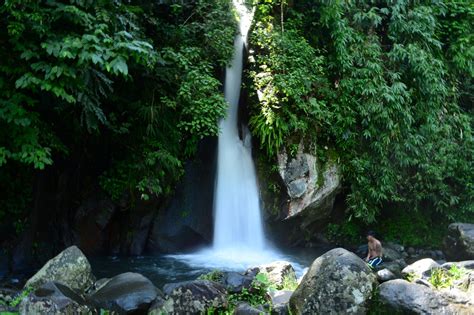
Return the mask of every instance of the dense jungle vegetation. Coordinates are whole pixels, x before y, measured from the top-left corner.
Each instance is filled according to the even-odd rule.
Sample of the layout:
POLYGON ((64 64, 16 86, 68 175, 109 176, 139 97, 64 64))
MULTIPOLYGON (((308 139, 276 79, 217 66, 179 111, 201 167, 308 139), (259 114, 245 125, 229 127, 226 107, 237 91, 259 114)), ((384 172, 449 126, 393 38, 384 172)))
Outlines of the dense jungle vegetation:
POLYGON ((1 199, 0 221, 14 222, 18 233, 24 228, 33 199, 34 179, 39 173, 52 168, 66 169, 69 164, 74 170, 74 176, 83 178, 78 182, 90 187, 95 181, 117 201, 127 192, 142 199, 168 195, 183 172, 183 161, 192 156, 200 139, 218 133, 217 121, 225 112, 226 104, 220 89, 219 75, 231 56, 236 25, 230 2, 224 0, 151 2, 147 1, 73 1, 6 1, 1 8, 0 41, 3 47, 0 58, 1 127, 0 136, 1 199))
POLYGON ((289 148, 303 140, 313 146, 322 159, 329 154, 324 150, 333 149, 338 153, 347 190, 348 218, 354 221, 333 227, 332 232, 341 236, 358 236, 358 224, 380 222, 377 227, 386 234, 404 236, 414 243, 430 233, 432 221, 472 220, 474 212, 473 115, 474 34, 472 30, 474 19, 474 4, 470 1, 274 1, 258 1, 254 28, 250 41, 256 47, 250 70, 252 91, 259 91, 260 95, 254 98, 250 125, 270 158, 283 147, 289 148))
MULTIPOLYGON (((249 40, 252 48, 247 76, 247 87, 250 93, 250 127, 269 163, 275 163, 277 151, 305 141, 323 161, 330 151, 337 155, 342 169, 349 225, 335 227, 333 232, 345 236, 357 233, 358 226, 378 222, 387 234, 417 235, 431 229, 432 221, 472 220, 474 215, 474 141, 473 137, 474 5, 471 1, 372 1, 254 0, 255 17, 249 40), (388 216, 395 218, 390 225, 382 220, 388 216)), ((126 194, 135 198, 161 200, 171 193, 182 174, 185 161, 192 158, 201 138, 218 135, 217 121, 225 114, 226 105, 222 92, 222 72, 232 53, 236 24, 231 2, 227 0, 165 1, 59 0, 35 1, 6 0, 0 8, 0 135, 0 222, 13 226, 2 233, 20 234, 28 224, 30 210, 34 202, 38 176, 51 169, 60 182, 64 169, 71 170, 85 190, 97 183, 117 202, 126 194)))

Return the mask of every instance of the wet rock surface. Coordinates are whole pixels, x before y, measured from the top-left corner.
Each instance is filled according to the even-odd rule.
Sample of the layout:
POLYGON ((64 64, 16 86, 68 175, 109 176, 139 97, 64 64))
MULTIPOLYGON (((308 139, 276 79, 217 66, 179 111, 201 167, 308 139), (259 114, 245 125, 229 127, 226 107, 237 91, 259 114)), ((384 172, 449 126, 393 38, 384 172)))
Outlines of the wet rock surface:
POLYGON ((214 197, 214 190, 216 167, 216 157, 217 139, 213 138, 205 138, 199 145, 195 160, 186 162, 184 175, 177 187, 173 196, 170 201, 153 221, 152 227, 147 244, 147 250, 152 253, 173 252, 180 251, 210 243, 212 239, 213 230, 212 213, 214 197))
POLYGON ((367 264, 353 253, 341 248, 336 248, 326 253, 315 260, 304 277, 301 283, 291 297, 290 302, 291 311, 297 314, 320 314, 367 313, 369 305, 369 300, 376 286, 377 282, 375 274, 371 271, 367 264))

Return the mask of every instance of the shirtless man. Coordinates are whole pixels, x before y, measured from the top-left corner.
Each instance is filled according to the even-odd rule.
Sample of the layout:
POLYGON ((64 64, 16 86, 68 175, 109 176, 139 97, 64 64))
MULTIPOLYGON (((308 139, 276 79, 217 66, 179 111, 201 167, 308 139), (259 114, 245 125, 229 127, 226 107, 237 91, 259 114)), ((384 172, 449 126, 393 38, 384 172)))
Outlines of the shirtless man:
POLYGON ((372 269, 381 264, 382 262, 382 247, 381 242, 374 237, 375 233, 373 231, 369 231, 367 234, 368 246, 368 252, 367 256, 365 260, 372 269))

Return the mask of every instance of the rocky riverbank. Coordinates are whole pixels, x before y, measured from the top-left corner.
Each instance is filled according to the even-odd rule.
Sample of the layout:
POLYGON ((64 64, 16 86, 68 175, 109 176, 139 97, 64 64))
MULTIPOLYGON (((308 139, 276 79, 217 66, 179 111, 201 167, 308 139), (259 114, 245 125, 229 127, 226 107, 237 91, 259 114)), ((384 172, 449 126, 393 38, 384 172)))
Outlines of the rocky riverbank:
POLYGON ((298 280, 290 263, 281 261, 250 268, 243 273, 215 271, 191 281, 167 284, 158 289, 149 279, 138 273, 126 272, 107 279, 96 279, 88 260, 78 247, 71 246, 49 261, 32 277, 28 280, 21 291, 4 288, 0 290, 0 312, 10 312, 24 314, 88 314, 92 313, 135 314, 337 314, 348 313, 363 314, 382 311, 388 313, 447 314, 474 314, 474 287, 473 224, 454 224, 449 229, 454 232, 447 236, 446 244, 457 245, 456 256, 463 260, 446 262, 444 255, 450 256, 450 251, 414 251, 395 244, 385 244, 385 262, 376 270, 371 270, 357 254, 342 248, 335 248, 315 259, 304 276, 298 280), (417 255, 431 255, 435 258, 416 259, 417 255))

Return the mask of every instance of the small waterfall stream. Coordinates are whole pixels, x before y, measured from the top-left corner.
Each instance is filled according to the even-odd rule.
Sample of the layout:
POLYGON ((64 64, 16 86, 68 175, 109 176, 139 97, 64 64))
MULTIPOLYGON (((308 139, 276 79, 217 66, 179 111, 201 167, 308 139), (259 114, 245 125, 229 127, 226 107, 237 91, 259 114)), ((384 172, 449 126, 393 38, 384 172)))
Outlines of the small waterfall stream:
POLYGON ((252 14, 248 8, 238 0, 234 0, 234 5, 240 17, 240 33, 235 37, 233 59, 230 65, 226 70, 225 87, 225 97, 229 104, 226 118, 219 121, 220 133, 218 141, 218 157, 217 178, 215 192, 214 213, 215 217, 214 226, 214 250, 220 250, 233 249, 260 250, 264 249, 264 235, 259 204, 259 198, 256 175, 251 153, 250 132, 244 132, 244 139, 240 139, 238 129, 238 110, 240 94, 243 62, 243 51, 252 18, 252 14))

